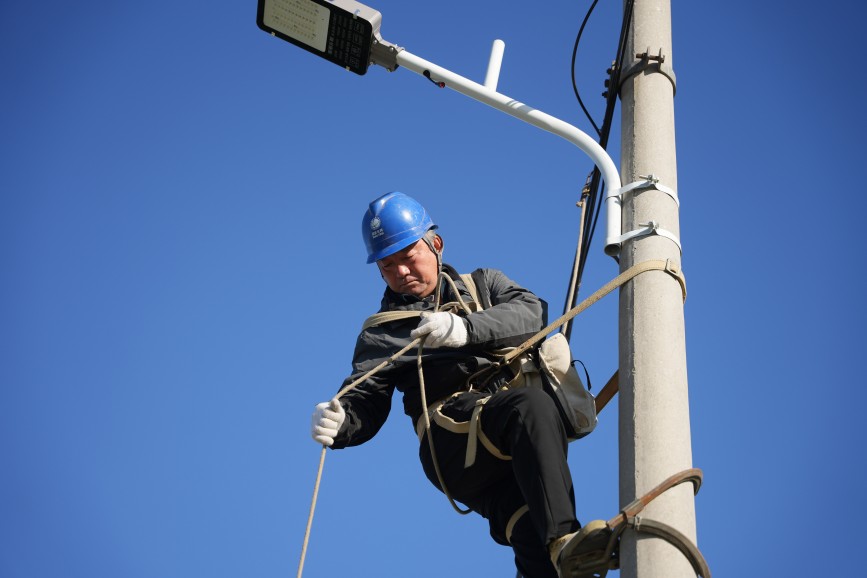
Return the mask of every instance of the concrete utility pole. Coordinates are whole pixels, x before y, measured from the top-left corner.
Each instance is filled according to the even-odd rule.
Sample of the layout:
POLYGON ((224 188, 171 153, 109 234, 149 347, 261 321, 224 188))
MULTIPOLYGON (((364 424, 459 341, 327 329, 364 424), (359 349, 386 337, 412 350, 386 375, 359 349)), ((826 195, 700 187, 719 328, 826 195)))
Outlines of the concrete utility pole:
MULTIPOLYGON (((678 282, 665 272, 654 271, 641 274, 620 290, 619 338, 620 396, 619 404, 620 502, 623 507, 671 475, 692 467, 682 292, 678 282)), ((624 188, 653 174, 660 186, 677 192, 670 0, 635 0, 631 27, 621 75, 622 122, 621 175, 624 188)), ((681 263, 679 213, 677 202, 671 195, 652 187, 628 192, 623 199, 622 221, 624 233, 648 228, 648 223, 656 222, 658 234, 639 236, 623 243, 620 263, 621 271, 646 260, 659 259, 681 263)), ((621 546, 621 575, 625 578, 675 578, 696 576, 685 557, 663 540, 626 531, 621 546)), ((645 509, 645 517, 671 525, 695 542, 696 530, 694 499, 691 484, 681 484, 662 495, 645 509)))

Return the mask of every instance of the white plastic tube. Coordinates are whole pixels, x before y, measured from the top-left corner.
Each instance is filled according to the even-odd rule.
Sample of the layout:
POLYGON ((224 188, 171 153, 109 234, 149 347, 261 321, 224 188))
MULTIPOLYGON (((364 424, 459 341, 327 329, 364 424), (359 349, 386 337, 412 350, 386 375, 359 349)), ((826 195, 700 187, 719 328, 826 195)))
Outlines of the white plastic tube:
MULTIPOLYGON (((414 55, 403 49, 397 55, 397 64, 425 77, 425 70, 436 82, 444 82, 445 86, 537 127, 561 137, 576 145, 587 154, 599 169, 609 192, 619 191, 621 187, 619 172, 613 161, 604 149, 593 139, 576 127, 556 118, 463 77, 414 55)), ((615 257, 620 251, 621 217, 621 202, 618 194, 606 197, 606 229, 605 253, 615 257)))

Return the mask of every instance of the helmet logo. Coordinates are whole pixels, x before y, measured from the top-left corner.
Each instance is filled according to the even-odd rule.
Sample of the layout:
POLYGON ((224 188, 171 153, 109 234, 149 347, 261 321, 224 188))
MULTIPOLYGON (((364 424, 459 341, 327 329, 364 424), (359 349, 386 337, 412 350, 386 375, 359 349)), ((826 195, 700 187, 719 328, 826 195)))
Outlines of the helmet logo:
POLYGON ((375 217, 370 221, 371 237, 374 239, 384 234, 384 232, 381 227, 381 221, 379 217, 375 217))

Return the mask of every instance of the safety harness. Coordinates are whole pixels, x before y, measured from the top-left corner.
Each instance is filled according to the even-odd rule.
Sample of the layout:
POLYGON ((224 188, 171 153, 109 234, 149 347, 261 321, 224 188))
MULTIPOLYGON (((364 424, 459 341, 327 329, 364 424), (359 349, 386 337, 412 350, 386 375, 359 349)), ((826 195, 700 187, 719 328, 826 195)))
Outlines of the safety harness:
MULTIPOLYGON (((512 459, 500 451, 481 431, 479 425, 479 416, 483 405, 490 399, 490 395, 479 399, 469 421, 459 422, 443 414, 440 410, 450 399, 469 390, 462 390, 428 404, 421 360, 424 343, 420 343, 417 358, 418 374, 423 411, 416 423, 416 432, 420 442, 426 437, 428 442, 435 471, 441 488, 455 511, 463 516, 470 513, 472 509, 462 509, 456 502, 449 491, 440 469, 433 438, 430 434, 431 420, 450 432, 468 435, 467 450, 465 460, 465 468, 470 467, 475 461, 479 440, 487 450, 500 459, 508 460, 512 459)), ((483 309, 486 305, 481 301, 473 274, 461 274, 460 276, 471 297, 471 301, 467 302, 462 297, 452 278, 440 269, 437 292, 440 296, 439 284, 444 280, 449 284, 458 301, 436 306, 436 311, 446 311, 450 312, 461 310, 469 314, 483 309)), ((363 324, 363 330, 389 322, 422 316, 422 311, 388 311, 377 313, 367 318, 363 324)))
MULTIPOLYGON (((491 352, 498 360, 510 355, 509 375, 515 376, 507 383, 499 387, 497 391, 521 387, 535 387, 543 389, 551 395, 567 429, 570 441, 587 435, 595 427, 596 415, 594 400, 571 366, 571 355, 564 337, 559 333, 548 340, 536 351, 529 346, 518 356, 512 354, 513 348, 503 348, 491 352), (570 386, 570 395, 566 395, 564 385, 570 386), (562 359, 553 359, 555 353, 562 359)), ((447 431, 468 435, 464 467, 469 468, 475 463, 479 442, 491 454, 500 460, 512 460, 510 456, 499 449, 481 429, 480 416, 484 406, 495 392, 487 388, 488 394, 478 399, 469 421, 457 421, 441 412, 443 406, 455 397, 479 387, 493 375, 484 371, 471 376, 465 388, 426 406, 426 417, 417 420, 415 429, 420 442, 427 436, 432 445, 429 429, 431 421, 447 431)), ((450 276, 440 273, 450 285, 458 301, 441 306, 441 310, 463 310, 468 313, 489 309, 492 305, 486 291, 479 291, 479 285, 484 286, 483 274, 479 271, 472 274, 461 274, 460 277, 470 296, 471 302, 465 302, 450 276)), ((420 311, 388 311, 372 315, 362 324, 365 329, 393 321, 422 316, 420 311)), ((439 478, 440 485, 456 510, 462 514, 469 512, 456 506, 445 485, 444 480, 439 478)), ((419 381, 423 384, 423 374, 419 369, 419 381)))
MULTIPOLYGON (((611 569, 619 568, 619 542, 624 531, 628 528, 640 533, 647 533, 665 539, 685 555, 699 578, 710 578, 710 571, 700 551, 687 537, 670 526, 659 522, 640 518, 637 514, 654 499, 667 490, 685 481, 692 481, 696 494, 701 484, 702 476, 700 469, 689 469, 672 476, 647 493, 634 501, 606 523, 611 535, 606 550, 595 559, 583 562, 582 569, 592 569, 601 578, 611 569)), ((469 434, 465 467, 473 463, 478 442, 499 459, 509 459, 490 442, 478 426, 478 418, 485 401, 478 403, 469 422, 455 422, 438 411, 448 398, 427 405, 421 362, 424 338, 417 338, 370 370, 342 388, 334 398, 338 399, 392 363, 414 347, 418 347, 417 357, 422 405, 427 408, 416 427, 419 438, 427 437, 430 445, 431 455, 441 487, 455 510, 462 515, 472 511, 459 508, 447 491, 440 472, 430 432, 431 416, 440 427, 469 434)), ((671 260, 650 260, 633 265, 520 345, 504 354, 495 362, 471 377, 470 380, 492 376, 517 360, 546 337, 611 292, 641 274, 650 271, 663 271, 677 280, 686 300, 686 283, 679 264, 671 260)), ((471 275, 460 275, 473 300, 468 304, 462 300, 453 280, 447 275, 440 273, 451 285, 459 301, 435 307, 437 311, 462 309, 468 313, 481 309, 481 300, 471 275)), ((323 445, 308 519, 297 577, 301 577, 327 449, 323 445)), ((422 312, 412 311, 380 312, 368 318, 363 325, 364 329, 386 322, 420 316, 422 312)), ((510 536, 517 521, 529 510, 525 504, 511 516, 506 528, 507 540, 510 536)), ((607 397, 601 405, 597 398, 597 412, 617 389, 616 373, 600 394, 607 397)))

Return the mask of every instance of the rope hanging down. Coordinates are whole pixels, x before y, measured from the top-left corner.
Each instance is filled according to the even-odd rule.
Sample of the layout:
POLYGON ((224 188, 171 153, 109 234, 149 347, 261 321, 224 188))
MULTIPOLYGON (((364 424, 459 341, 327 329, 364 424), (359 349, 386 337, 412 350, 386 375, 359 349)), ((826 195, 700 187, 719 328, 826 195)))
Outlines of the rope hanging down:
MULTIPOLYGON (((650 260, 634 265, 623 272, 559 318, 523 343, 497 362, 486 368, 485 373, 492 367, 501 368, 539 342, 547 335, 569 321, 614 290, 642 273, 649 271, 666 271, 680 283, 684 299, 686 298, 686 289, 685 280, 678 265, 670 260, 650 260)), ((327 447, 323 445, 320 456, 311 504, 305 531, 297 575, 298 578, 302 576, 322 475, 327 447)), ((334 398, 338 399, 395 361, 413 348, 423 344, 424 338, 418 338, 413 340, 390 357, 342 388, 334 398)), ((460 513, 465 513, 453 503, 453 507, 460 513)), ((438 286, 436 293, 438 298, 440 293, 438 286)), ((702 577, 709 578, 709 573, 702 577)), ((439 309, 438 301, 435 309, 439 309)), ((429 421, 426 425, 429 429, 429 421)))
MULTIPOLYGON (((436 453, 435 445, 430 430, 430 412, 423 409, 422 416, 431 457, 440 487, 454 510, 461 515, 466 515, 472 512, 470 508, 462 509, 451 495, 443 478, 436 453)), ((424 338, 418 347, 417 360, 417 367, 422 408, 428 408, 422 363, 422 355, 424 343, 424 338)), ((438 282, 441 283, 443 279, 447 280, 453 292, 458 298, 458 302, 445 304, 442 309, 462 307, 468 314, 472 312, 463 301, 455 284, 451 277, 441 271, 438 282)), ((438 299, 441 293, 438 285, 437 292, 438 299)), ((436 309, 440 309, 438 300, 436 309)))
MULTIPOLYGON (((301 578, 303 570, 317 499, 322 477, 327 447, 323 445, 320 456, 316 479, 308 518, 303 542, 301 555, 297 574, 297 578, 301 578)), ((423 339, 415 339, 406 346, 384 361, 369 371, 340 390, 334 398, 338 399, 346 393, 356 387, 361 383, 397 359, 402 355, 414 347, 420 344, 423 339)))

